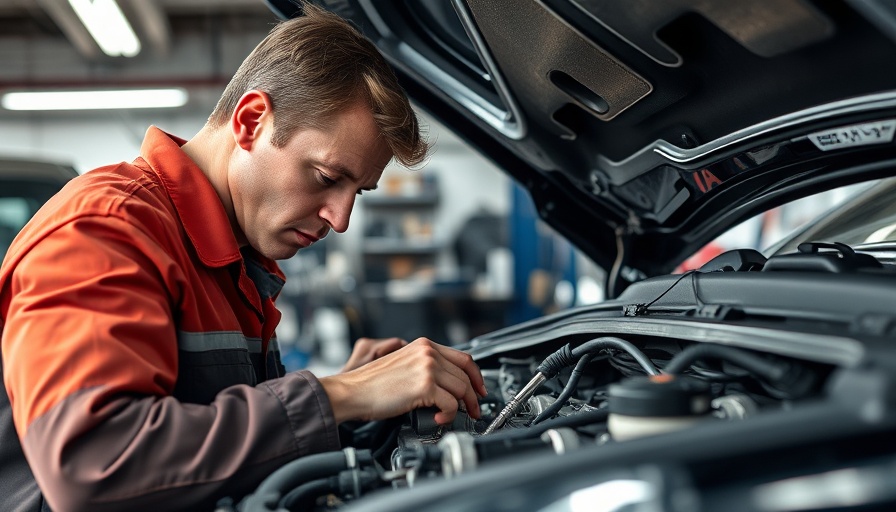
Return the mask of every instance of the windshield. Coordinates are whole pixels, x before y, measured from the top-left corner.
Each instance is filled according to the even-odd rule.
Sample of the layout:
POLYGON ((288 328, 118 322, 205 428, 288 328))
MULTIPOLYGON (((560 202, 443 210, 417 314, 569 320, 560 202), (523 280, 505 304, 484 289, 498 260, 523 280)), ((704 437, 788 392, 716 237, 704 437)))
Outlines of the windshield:
POLYGON ((676 268, 676 273, 699 268, 714 257, 728 250, 750 248, 760 251, 767 257, 778 254, 796 251, 799 244, 808 241, 840 242, 852 246, 884 243, 890 250, 896 242, 896 177, 870 182, 850 185, 815 194, 762 213, 732 228, 702 248, 676 268))
POLYGON ((896 242, 896 179, 892 178, 875 182, 845 202, 833 208, 807 225, 792 237, 775 245, 769 252, 773 254, 796 251, 799 244, 806 241, 834 241, 853 246, 885 242, 896 242))

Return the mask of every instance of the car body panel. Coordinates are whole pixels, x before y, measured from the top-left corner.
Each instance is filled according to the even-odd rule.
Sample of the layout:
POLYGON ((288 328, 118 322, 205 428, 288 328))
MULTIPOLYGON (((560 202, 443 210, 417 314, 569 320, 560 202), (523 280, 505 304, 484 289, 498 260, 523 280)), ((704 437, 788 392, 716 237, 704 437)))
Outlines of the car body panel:
MULTIPOLYGON (((508 2, 466 1, 375 2, 360 0, 324 4, 356 23, 393 64, 416 103, 492 159, 528 189, 542 218, 606 269, 619 259, 630 275, 657 275, 667 272, 714 237, 758 211, 850 181, 862 181, 872 172, 861 165, 895 153, 892 138, 896 116, 896 70, 890 59, 896 48, 890 18, 873 13, 893 11, 886 2, 827 2, 751 0, 737 4, 699 0, 613 2, 604 0, 508 2), (780 155, 784 150, 798 152, 799 167, 780 155), (811 173, 795 191, 792 176, 811 173), (845 142, 820 147, 818 140, 831 141, 840 136, 845 142)), ((610 288, 619 293, 629 282, 613 275, 610 288)))
POLYGON ((79 174, 70 164, 49 161, 9 158, 0 158, 0 256, 5 255, 7 249, 18 232, 44 202, 61 189, 64 184, 79 174))

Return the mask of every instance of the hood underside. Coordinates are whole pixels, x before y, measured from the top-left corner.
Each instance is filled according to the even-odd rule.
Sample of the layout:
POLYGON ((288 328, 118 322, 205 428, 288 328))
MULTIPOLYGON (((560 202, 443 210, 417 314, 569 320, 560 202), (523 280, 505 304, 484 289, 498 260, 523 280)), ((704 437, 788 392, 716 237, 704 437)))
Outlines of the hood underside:
MULTIPOLYGON (((731 226, 776 205, 833 187, 892 174, 896 154, 892 140, 896 121, 896 4, 885 1, 744 0, 739 2, 702 0, 408 0, 326 0, 319 3, 355 23, 387 56, 414 102, 508 172, 529 191, 542 218, 604 268, 626 268, 625 274, 661 275, 731 226)), ((292 2, 269 0, 271 7, 285 18, 299 14, 292 2)))

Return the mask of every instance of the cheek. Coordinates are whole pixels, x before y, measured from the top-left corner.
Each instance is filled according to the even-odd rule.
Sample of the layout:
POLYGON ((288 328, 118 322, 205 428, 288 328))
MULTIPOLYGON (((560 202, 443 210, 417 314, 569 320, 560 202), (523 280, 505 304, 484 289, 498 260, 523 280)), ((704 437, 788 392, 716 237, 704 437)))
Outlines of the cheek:
POLYGON ((242 223, 255 223, 258 219, 259 214, 266 206, 264 189, 258 181, 249 176, 243 175, 236 181, 236 193, 234 199, 234 205, 242 223))
POLYGON ((268 183, 263 187, 264 191, 257 199, 263 203, 259 206, 263 208, 271 219, 290 222, 316 215, 321 205, 322 194, 307 184, 291 175, 291 179, 278 180, 274 183, 268 183))
POLYGON ((251 166, 244 166, 242 172, 237 174, 234 184, 238 190, 241 214, 244 219, 253 223, 270 224, 287 224, 316 215, 321 204, 322 194, 312 172, 305 172, 292 166, 284 166, 278 158, 258 158, 253 161, 251 166))
POLYGON ((262 209, 268 209, 272 207, 282 207, 282 197, 287 190, 284 180, 278 179, 277 171, 266 166, 257 165, 251 168, 247 167, 242 172, 238 173, 235 184, 238 190, 238 194, 244 206, 255 210, 262 209))

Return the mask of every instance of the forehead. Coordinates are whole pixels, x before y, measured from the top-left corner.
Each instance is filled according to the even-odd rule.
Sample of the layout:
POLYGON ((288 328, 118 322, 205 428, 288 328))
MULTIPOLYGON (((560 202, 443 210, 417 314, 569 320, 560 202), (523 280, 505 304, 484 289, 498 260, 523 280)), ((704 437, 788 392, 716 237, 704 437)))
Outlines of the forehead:
POLYGON ((324 161, 338 170, 361 181, 365 181, 365 177, 378 176, 393 157, 391 149, 383 137, 370 109, 363 102, 332 116, 323 127, 314 131, 321 150, 319 154, 324 161))

